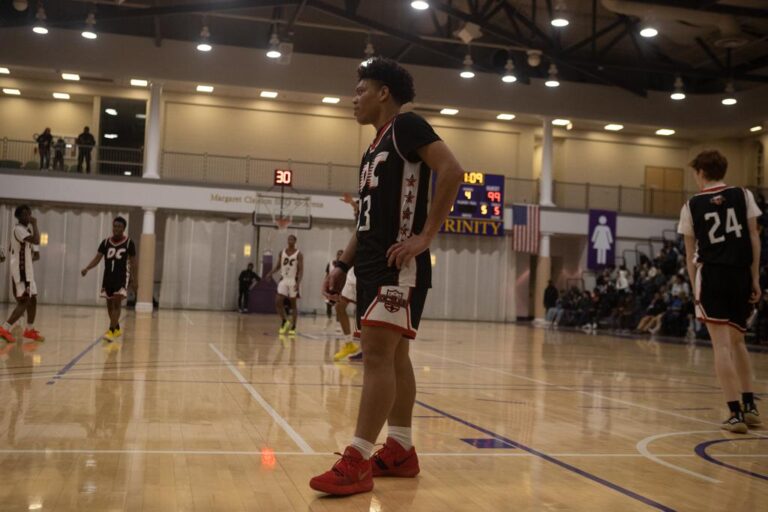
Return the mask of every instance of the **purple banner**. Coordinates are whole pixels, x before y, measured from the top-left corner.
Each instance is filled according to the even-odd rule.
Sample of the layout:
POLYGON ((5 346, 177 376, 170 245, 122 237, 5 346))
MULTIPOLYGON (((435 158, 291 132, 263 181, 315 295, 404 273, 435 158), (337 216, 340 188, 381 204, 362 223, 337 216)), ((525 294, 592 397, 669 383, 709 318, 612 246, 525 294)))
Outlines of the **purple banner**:
POLYGON ((591 270, 598 270, 610 265, 615 265, 616 229, 617 212, 613 211, 601 210, 589 210, 589 217, 588 244, 588 252, 587 267, 591 270))

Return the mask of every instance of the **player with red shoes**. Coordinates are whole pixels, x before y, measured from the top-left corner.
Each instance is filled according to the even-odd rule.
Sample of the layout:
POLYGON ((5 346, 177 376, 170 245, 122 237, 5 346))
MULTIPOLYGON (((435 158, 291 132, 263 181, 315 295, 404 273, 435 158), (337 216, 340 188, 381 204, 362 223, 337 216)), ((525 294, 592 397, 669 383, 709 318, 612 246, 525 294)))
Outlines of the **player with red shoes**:
POLYGON ((354 439, 329 471, 310 479, 312 489, 334 495, 348 495, 373 490, 373 476, 415 477, 420 471, 411 435, 412 412, 416 393, 415 377, 409 354, 409 344, 416 336, 431 280, 429 245, 449 213, 463 176, 463 170, 447 146, 424 119, 413 113, 400 113, 401 106, 414 99, 413 79, 410 74, 394 61, 375 57, 358 68, 358 82, 353 103, 356 120, 361 124, 375 126, 378 133, 362 159, 360 177, 360 209, 356 232, 324 282, 324 291, 330 297, 338 297, 344 285, 346 272, 354 265, 357 282, 357 314, 361 331, 364 372, 363 386, 354 439), (374 445, 385 422, 389 424, 386 444, 374 454, 374 445), (437 174, 432 201, 428 201, 432 170, 437 174))

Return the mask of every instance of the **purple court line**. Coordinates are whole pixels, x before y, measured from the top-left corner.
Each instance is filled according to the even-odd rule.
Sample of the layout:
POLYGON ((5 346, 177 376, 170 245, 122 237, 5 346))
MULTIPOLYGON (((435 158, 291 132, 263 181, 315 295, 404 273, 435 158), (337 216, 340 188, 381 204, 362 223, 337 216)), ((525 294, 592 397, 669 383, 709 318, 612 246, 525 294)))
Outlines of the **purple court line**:
POLYGON ((94 347, 102 340, 101 335, 89 345, 80 353, 76 356, 63 367, 53 376, 51 380, 46 383, 46 385, 52 385, 65 374, 76 365, 79 360, 83 357, 94 347))
POLYGON ((528 402, 516 401, 499 400, 480 398, 478 398, 475 400, 479 401, 494 402, 502 403, 519 404, 524 405, 528 402))
POLYGON ((502 436, 491 431, 420 401, 416 399, 416 403, 425 408, 442 415, 457 422, 487 435, 495 439, 527 452, 544 460, 595 482, 643 503, 655 509, 667 512, 675 512, 675 509, 666 506, 662 504, 609 481, 530 447, 502 436))
POLYGON ((750 440, 758 441, 762 440, 766 440, 766 438, 753 438, 721 439, 703 442, 695 447, 695 453, 700 457, 709 462, 759 479, 768 480, 768 476, 731 465, 721 461, 708 454, 706 450, 709 446, 725 442, 730 442, 750 440))

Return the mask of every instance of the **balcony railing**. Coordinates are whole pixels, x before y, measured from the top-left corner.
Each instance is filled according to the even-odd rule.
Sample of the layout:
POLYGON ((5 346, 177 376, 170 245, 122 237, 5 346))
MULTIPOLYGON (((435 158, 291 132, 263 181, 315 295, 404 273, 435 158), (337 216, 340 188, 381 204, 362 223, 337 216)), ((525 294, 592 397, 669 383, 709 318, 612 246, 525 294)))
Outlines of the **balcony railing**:
MULTIPOLYGON (((209 183, 213 184, 249 186, 265 190, 273 185, 273 173, 275 168, 289 168, 295 172, 295 187, 303 192, 338 193, 353 192, 358 188, 358 166, 340 164, 259 158, 248 156, 236 156, 170 151, 163 151, 161 166, 161 177, 166 180, 209 183)), ((678 217, 681 205, 693 192, 554 181, 554 201, 558 208, 581 210, 597 208, 617 211, 623 213, 664 217, 678 217)), ((95 174, 141 176, 143 164, 143 149, 95 146, 92 152, 91 172, 95 174)), ((1 139, 0 144, 0 167, 33 170, 41 168, 36 142, 1 139)), ((505 204, 522 203, 534 203, 538 201, 539 185, 537 180, 507 177, 505 181, 505 204)), ((65 172, 77 172, 76 148, 69 147, 65 156, 65 172)))

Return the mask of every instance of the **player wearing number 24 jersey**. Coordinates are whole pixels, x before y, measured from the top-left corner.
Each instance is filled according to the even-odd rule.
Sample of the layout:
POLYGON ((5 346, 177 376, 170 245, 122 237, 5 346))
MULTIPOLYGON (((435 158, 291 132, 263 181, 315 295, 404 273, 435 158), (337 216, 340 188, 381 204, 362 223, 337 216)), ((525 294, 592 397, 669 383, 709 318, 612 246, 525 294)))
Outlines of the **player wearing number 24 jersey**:
POLYGON ((759 274, 760 242, 756 219, 762 214, 751 192, 745 189, 726 185, 723 180, 727 170, 727 160, 718 151, 704 151, 691 162, 701 192, 693 196, 682 208, 678 232, 685 236, 687 270, 695 291, 696 317, 706 324, 712 341, 717 376, 724 393, 731 417, 722 424, 723 429, 737 433, 747 433, 748 427, 760 425, 759 414, 754 402, 751 369, 744 339, 748 318, 760 296, 759 274))

